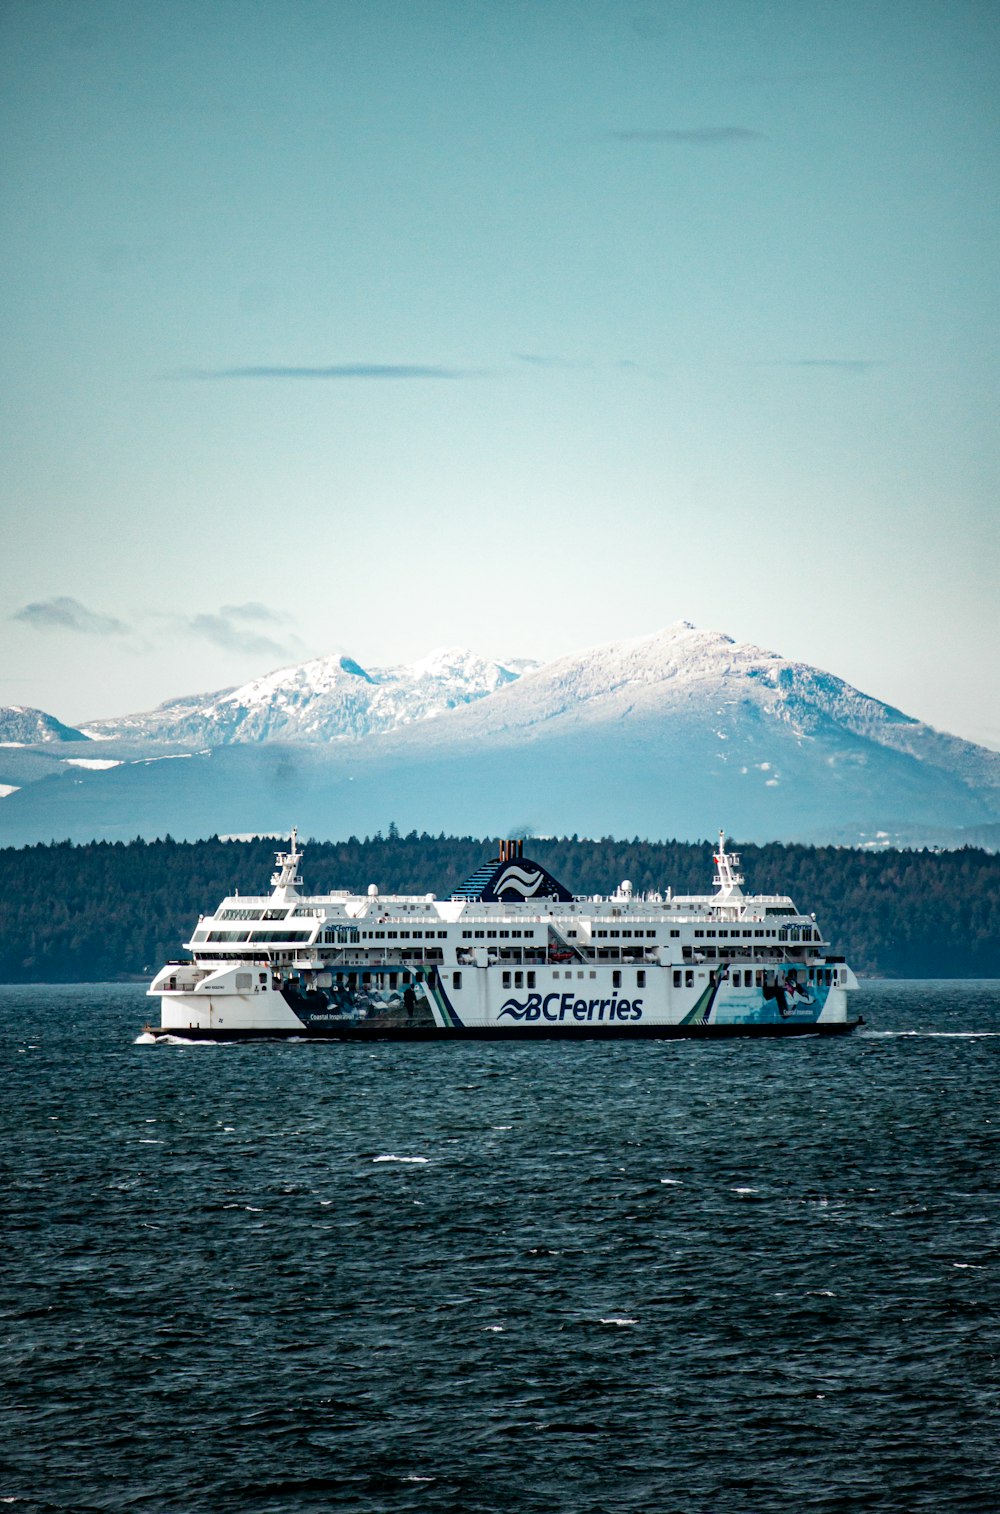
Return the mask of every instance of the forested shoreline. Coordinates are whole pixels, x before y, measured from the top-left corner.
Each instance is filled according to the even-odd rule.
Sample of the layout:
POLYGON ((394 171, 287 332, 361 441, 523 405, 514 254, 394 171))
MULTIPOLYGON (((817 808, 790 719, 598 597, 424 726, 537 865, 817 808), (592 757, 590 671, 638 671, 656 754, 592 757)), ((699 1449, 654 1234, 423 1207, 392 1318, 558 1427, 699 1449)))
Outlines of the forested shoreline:
MULTIPOLYGON (((231 892, 267 893, 276 842, 269 840, 176 842, 169 837, 155 841, 64 843, 0 849, 0 982, 91 982, 148 976, 165 961, 177 957, 196 920, 231 892)), ((815 911, 825 933, 859 973, 876 977, 1000 977, 1000 855, 969 848, 958 851, 869 851, 772 843, 741 847, 748 892, 789 893, 801 910, 815 911)), ((497 854, 496 839, 397 834, 392 827, 388 835, 340 842, 309 842, 303 863, 306 891, 319 893, 345 888, 362 894, 372 882, 383 892, 447 895, 483 861, 497 854)), ((710 843, 581 840, 574 838, 527 840, 525 849, 577 894, 607 893, 627 877, 637 891, 672 887, 675 893, 710 892, 713 867, 710 843)))

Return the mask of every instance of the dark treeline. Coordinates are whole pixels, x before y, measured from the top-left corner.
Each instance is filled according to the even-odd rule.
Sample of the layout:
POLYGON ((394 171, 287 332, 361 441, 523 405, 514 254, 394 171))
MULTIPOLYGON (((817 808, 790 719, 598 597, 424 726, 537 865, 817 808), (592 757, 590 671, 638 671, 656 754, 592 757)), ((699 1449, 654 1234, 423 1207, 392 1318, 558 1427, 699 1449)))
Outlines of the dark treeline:
MULTIPOLYGON (((178 955, 200 912, 211 912, 226 893, 267 893, 276 843, 271 840, 176 842, 169 838, 152 842, 57 844, 0 850, 0 982, 104 981, 148 974, 178 955)), ((969 848, 954 852, 865 851, 772 844, 741 849, 748 891, 790 894, 800 908, 813 911, 834 944, 860 973, 894 977, 992 977, 1000 971, 1000 856, 969 848)), ((382 892, 447 895, 483 861, 498 853, 496 840, 395 833, 308 846, 303 866, 307 893, 342 888, 361 893, 373 882, 382 892)), ((672 887, 675 893, 711 892, 712 850, 710 844, 574 839, 528 840, 524 849, 577 894, 606 893, 627 877, 637 891, 672 887)))

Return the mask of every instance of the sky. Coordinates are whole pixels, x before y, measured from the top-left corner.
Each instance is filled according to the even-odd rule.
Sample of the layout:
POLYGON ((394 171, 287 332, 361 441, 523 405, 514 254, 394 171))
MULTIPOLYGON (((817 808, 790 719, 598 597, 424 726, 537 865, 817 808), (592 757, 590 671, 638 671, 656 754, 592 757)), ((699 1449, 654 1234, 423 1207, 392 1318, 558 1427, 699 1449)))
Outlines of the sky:
POLYGON ((343 650, 370 667, 411 661, 442 644, 464 644, 494 658, 550 657, 687 620, 816 665, 939 727, 1000 748, 997 588, 1000 7, 986 0, 441 0, 7 0, 0 13, 0 132, 6 145, 0 216, 0 702, 37 706, 72 724, 234 684, 305 657, 343 650))

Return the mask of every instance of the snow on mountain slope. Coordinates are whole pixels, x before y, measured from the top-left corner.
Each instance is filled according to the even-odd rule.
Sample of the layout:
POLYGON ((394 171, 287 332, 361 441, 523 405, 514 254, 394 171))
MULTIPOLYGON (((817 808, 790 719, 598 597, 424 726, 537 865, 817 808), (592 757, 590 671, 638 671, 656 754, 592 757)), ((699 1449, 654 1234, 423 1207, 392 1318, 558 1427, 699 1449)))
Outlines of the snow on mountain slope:
POLYGON ((26 746, 42 743, 87 741, 87 736, 79 730, 65 725, 49 714, 39 709, 20 706, 1 706, 0 711, 0 746, 26 746))
MULTIPOLYGON (((516 833, 520 824, 541 832, 693 837, 708 835, 721 823, 745 839, 861 840, 885 834, 928 845, 962 827, 990 827, 1000 820, 1000 755, 927 727, 826 672, 684 623, 649 636, 597 647, 535 667, 489 662, 459 649, 445 649, 407 666, 367 671, 346 657, 325 657, 207 697, 172 701, 150 715, 96 724, 117 737, 114 747, 89 747, 92 758, 122 757, 112 769, 1 772, 3 783, 28 785, 0 803, 0 839, 16 844, 53 835, 187 835, 276 829, 296 818, 305 831, 327 836, 372 832, 394 820, 406 829, 516 833), (154 760, 170 742, 190 745, 170 756, 197 755, 187 762, 154 760)), ((8 756, 42 762, 38 749, 8 756)))
POLYGON ((348 656, 335 654, 276 671, 239 687, 201 696, 171 700, 146 714, 89 722, 88 732, 105 740, 125 738, 216 746, 237 742, 292 741, 322 742, 347 738, 360 738, 436 717, 460 704, 480 700, 513 681, 531 664, 523 661, 504 666, 458 646, 436 650, 413 664, 366 670, 348 656))
MULTIPOLYGON (((938 731, 860 691, 834 675, 714 631, 702 631, 684 621, 652 635, 600 646, 547 663, 475 706, 454 710, 446 721, 419 735, 421 746, 472 740, 514 741, 543 738, 618 722, 645 723, 661 720, 671 727, 702 725, 714 732, 718 760, 733 760, 753 723, 753 746, 765 743, 768 726, 799 745, 822 745, 830 767, 842 760, 860 761, 865 742, 942 770, 967 786, 988 791, 1000 800, 1000 754, 938 731)), ((766 763, 768 752, 755 754, 766 763)))

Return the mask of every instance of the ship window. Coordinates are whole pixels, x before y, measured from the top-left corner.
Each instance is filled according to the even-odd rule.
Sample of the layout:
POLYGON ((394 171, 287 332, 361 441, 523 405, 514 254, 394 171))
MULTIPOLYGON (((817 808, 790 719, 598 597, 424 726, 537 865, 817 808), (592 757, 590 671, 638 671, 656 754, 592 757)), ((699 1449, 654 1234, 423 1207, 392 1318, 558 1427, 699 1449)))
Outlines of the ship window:
POLYGON ((568 930, 566 933, 568 938, 574 938, 578 935, 576 930, 568 930))
POLYGON ((620 930, 611 929, 609 934, 611 938, 616 938, 620 936, 620 930))
POLYGON ((484 931, 479 930, 474 932, 475 939, 484 939, 484 931))
POLYGON ((437 933, 437 939, 447 939, 447 932, 439 930, 437 933))
POLYGON ((462 973, 459 971, 455 971, 452 980, 454 989, 460 990, 462 986, 462 973))
POLYGON ((704 935, 704 931, 699 929, 695 929, 694 934, 695 938, 702 938, 704 935))
POLYGON ((734 971, 732 975, 732 983, 734 987, 741 987, 742 985, 741 973, 738 971, 734 971))
POLYGON ((487 931, 487 938, 492 939, 496 939, 498 933, 494 930, 495 931, 487 931))
POLYGON ((621 971, 615 970, 612 975, 612 983, 614 988, 621 988, 621 971))
POLYGON ((694 975, 693 970, 687 969, 689 970, 685 970, 685 987, 693 987, 694 983, 694 975))
POLYGON ((385 938, 385 931, 376 931, 375 935, 377 939, 381 940, 385 938))
POLYGON ((517 970, 514 975, 514 984, 517 989, 523 986, 523 972, 517 970))
POLYGON ((534 971, 528 971, 526 978, 526 985, 529 989, 533 989, 536 984, 536 976, 534 971))
POLYGON ((386 934, 388 939, 397 939, 398 932, 394 931, 388 931, 386 934))
POLYGON ((637 973, 637 987, 641 988, 645 987, 646 981, 646 974, 644 970, 639 970, 637 973))
POLYGON ((510 935, 510 932, 506 930, 501 930, 499 933, 499 937, 503 939, 508 939, 510 935))
POLYGON ((508 971, 504 971, 502 975, 502 985, 504 989, 509 989, 511 985, 511 973, 508 971))
MULTIPOLYGON (((716 937, 716 931, 712 929, 708 929, 705 933, 707 937, 716 937)), ((720 934, 725 934, 724 932, 720 932, 720 934)))
POLYGON ((523 933, 519 930, 511 930, 511 938, 520 938, 523 933))
POLYGON ((753 934, 755 938, 761 938, 765 934, 763 930, 755 930, 753 934))
POLYGON ((463 930, 462 935, 463 939, 471 939, 472 934, 471 930, 463 930))
POLYGON ((646 939, 651 939, 649 938, 655 939, 656 935, 656 930, 646 930, 646 939))
POLYGON ((682 985, 682 975, 680 970, 673 970, 673 986, 679 989, 682 985))
POLYGON ((399 934, 401 939, 410 939, 410 931, 401 931, 399 934))
MULTIPOLYGON (((728 938, 729 932, 726 930, 719 930, 717 935, 721 938, 728 938)), ((708 933, 711 934, 711 932, 708 933)))
POLYGON ((670 934, 671 938, 679 938, 680 934, 679 930, 675 930, 671 929, 670 934))
POLYGON ((631 938, 632 934, 632 930, 623 930, 621 933, 622 937, 631 938))

